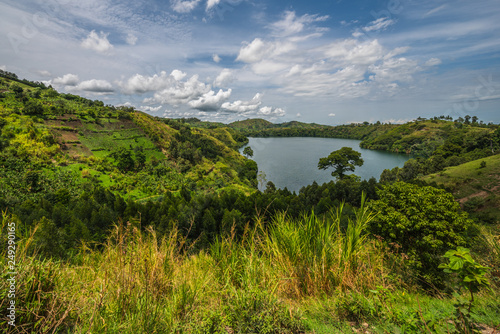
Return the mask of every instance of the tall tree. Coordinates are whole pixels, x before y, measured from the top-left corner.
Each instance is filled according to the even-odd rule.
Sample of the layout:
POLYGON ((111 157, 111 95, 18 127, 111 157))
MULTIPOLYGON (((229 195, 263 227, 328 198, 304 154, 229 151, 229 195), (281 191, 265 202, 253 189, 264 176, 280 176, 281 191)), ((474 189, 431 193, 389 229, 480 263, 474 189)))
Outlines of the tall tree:
POLYGON ((253 157, 253 153, 254 153, 251 147, 249 146, 247 146, 243 151, 243 155, 244 153, 247 157, 253 157))
POLYGON ((361 153, 358 152, 349 147, 344 147, 336 151, 331 152, 329 156, 324 158, 320 158, 318 165, 319 170, 320 168, 325 170, 331 167, 335 169, 334 170, 331 175, 340 179, 344 178, 346 172, 352 172, 355 170, 355 166, 362 166, 364 162, 361 157, 361 153))

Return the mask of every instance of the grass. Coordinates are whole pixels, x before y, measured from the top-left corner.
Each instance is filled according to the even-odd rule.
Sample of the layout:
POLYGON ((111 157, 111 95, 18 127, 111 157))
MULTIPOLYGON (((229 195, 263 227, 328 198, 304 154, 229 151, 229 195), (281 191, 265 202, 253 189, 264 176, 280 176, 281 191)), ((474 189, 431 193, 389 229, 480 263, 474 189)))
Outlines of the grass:
POLYGON ((500 222, 500 154, 469 162, 458 166, 450 167, 439 173, 422 177, 422 180, 430 183, 434 182, 449 189, 467 211, 479 213, 479 217, 491 217, 492 222, 500 222), (480 167, 482 162, 486 164, 484 167, 480 167))
MULTIPOLYGON (((350 221, 346 233, 338 227, 343 212, 341 206, 324 219, 311 213, 299 219, 290 219, 284 214, 276 215, 273 222, 265 222, 258 218, 255 228, 247 228, 240 239, 233 233, 220 237, 206 250, 194 251, 191 244, 174 229, 161 238, 151 229, 141 231, 139 222, 118 223, 110 233, 108 241, 99 247, 82 245, 80 252, 66 262, 42 259, 33 252, 33 234, 18 235, 18 291, 16 295, 18 327, 14 330, 1 319, 0 326, 9 332, 100 333, 353 333, 360 331, 375 333, 453 333, 454 298, 447 295, 427 295, 398 281, 385 259, 385 249, 375 240, 367 239, 364 228, 372 215, 363 207, 356 212, 356 219, 350 221)), ((500 296, 496 290, 482 292, 476 299, 474 319, 488 328, 500 327, 500 296)), ((0 282, 0 307, 3 311, 7 304, 5 273, 0 282)), ((5 224, 15 218, 3 215, 2 241, 5 241, 5 224)), ((6 255, 2 247, 0 263, 5 267, 6 255)))

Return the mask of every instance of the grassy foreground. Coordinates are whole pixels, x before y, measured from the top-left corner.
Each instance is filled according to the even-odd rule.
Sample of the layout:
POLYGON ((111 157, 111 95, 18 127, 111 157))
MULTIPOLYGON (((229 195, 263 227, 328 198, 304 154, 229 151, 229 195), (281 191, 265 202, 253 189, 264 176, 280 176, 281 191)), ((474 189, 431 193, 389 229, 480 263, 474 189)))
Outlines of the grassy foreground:
MULTIPOLYGON (((117 223, 105 245, 95 248, 85 244, 69 263, 36 257, 31 247, 32 235, 17 236, 16 262, 17 266, 16 289, 16 327, 9 326, 5 317, 8 300, 7 272, 3 272, 0 284, 0 299, 2 314, 0 328, 9 333, 353 333, 457 333, 462 321, 455 316, 453 303, 457 299, 438 291, 431 296, 405 284, 400 279, 405 263, 401 254, 389 254, 378 239, 368 239, 365 228, 374 216, 362 205, 344 232, 340 228, 342 206, 323 219, 311 214, 292 220, 284 214, 275 216, 271 223, 257 219, 256 228, 247 228, 243 237, 237 239, 234 234, 221 237, 204 251, 194 251, 175 229, 160 239, 153 230, 141 231, 139 222, 117 223)), ((500 294, 493 288, 476 296, 472 319, 486 330, 500 329, 500 294)), ((5 228, 9 222, 21 223, 4 214, 2 226, 2 244, 5 244, 5 228)), ((7 267, 6 248, 2 248, 0 261, 3 268, 7 267)))

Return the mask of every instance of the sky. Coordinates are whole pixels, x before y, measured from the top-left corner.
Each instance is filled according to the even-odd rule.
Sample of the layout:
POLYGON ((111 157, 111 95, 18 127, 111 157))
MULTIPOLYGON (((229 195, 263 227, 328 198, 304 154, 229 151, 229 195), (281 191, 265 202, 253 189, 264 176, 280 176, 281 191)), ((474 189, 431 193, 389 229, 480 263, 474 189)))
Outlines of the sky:
POLYGON ((174 118, 191 117, 226 123, 249 118, 263 118, 274 122, 297 121, 336 125, 367 121, 401 123, 420 117, 476 115, 485 122, 500 123, 500 3, 496 0, 431 0, 320 0, 296 1, 228 0, 0 0, 0 69, 16 73, 19 77, 52 85, 56 90, 103 101, 107 104, 132 106, 152 115, 174 118))

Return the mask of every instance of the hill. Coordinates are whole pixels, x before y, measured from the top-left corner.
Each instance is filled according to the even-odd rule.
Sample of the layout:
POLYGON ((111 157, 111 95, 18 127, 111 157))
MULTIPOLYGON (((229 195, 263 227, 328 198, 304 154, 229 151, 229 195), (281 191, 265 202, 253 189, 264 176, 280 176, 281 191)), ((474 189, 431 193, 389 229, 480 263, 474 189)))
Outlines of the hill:
POLYGON ((420 178, 425 182, 432 183, 445 187, 451 191, 464 209, 472 213, 483 221, 492 223, 500 221, 500 154, 473 161, 457 166, 446 168, 439 173, 428 175, 420 178))
POLYGON ((255 190, 257 168, 254 162, 241 156, 237 150, 248 139, 229 128, 199 129, 179 121, 155 118, 131 108, 118 108, 70 94, 62 94, 41 84, 26 82, 6 77, 0 79, 0 147, 2 151, 2 166, 0 184, 2 199, 5 205, 12 205, 29 198, 39 198, 44 191, 57 188, 52 181, 57 175, 67 175, 58 178, 72 194, 81 192, 81 185, 88 182, 102 185, 107 189, 128 198, 139 199, 162 195, 167 191, 179 191, 183 186, 196 191, 221 189, 235 186, 250 192, 255 190))

